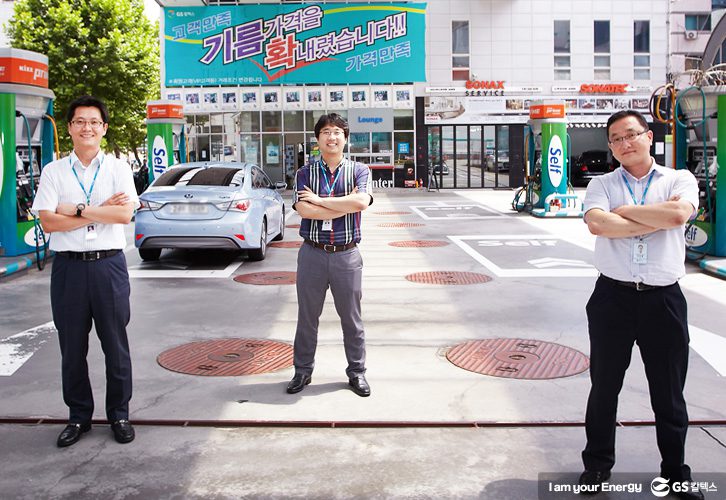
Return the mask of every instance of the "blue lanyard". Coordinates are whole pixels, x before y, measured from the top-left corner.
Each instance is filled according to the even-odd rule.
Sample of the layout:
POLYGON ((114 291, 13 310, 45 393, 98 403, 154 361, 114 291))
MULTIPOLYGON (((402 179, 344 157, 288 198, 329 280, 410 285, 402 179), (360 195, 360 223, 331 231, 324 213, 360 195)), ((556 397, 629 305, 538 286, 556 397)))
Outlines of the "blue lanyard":
POLYGON ((644 205, 645 199, 653 177, 655 173, 654 169, 650 174, 640 202, 637 201, 635 197, 634 192, 629 182, 623 172, 621 172, 621 176, 628 190, 635 205, 644 205))
POLYGON ((71 158, 69 156, 69 162, 71 165, 72 170, 76 179, 84 193, 86 197, 87 204, 90 204, 91 196, 92 192, 94 188, 97 176, 100 170, 101 165, 103 160, 103 155, 99 159, 99 164, 92 181, 89 191, 87 192, 84 185, 80 179, 76 171, 71 158))
POLYGON ((342 163, 338 168, 336 174, 332 180, 332 182, 329 181, 327 173, 325 167, 324 169, 321 162, 320 167, 322 172, 325 179, 327 190, 328 197, 332 196, 332 191, 343 168, 342 163))

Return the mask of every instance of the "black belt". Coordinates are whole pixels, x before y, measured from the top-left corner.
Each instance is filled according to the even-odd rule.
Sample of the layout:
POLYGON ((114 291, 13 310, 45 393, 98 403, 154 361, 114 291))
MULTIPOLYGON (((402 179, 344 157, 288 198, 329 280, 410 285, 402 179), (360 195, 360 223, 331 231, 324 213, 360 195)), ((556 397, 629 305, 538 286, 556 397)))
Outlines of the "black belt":
POLYGON ((94 261, 102 259, 113 256, 122 251, 114 248, 113 250, 105 250, 82 252, 62 251, 57 253, 66 257, 70 259, 86 261, 94 261))
POLYGON ((616 280, 600 273, 600 277, 605 280, 621 286, 633 289, 637 291, 647 291, 664 288, 673 285, 664 285, 660 286, 656 285, 650 285, 640 282, 631 282, 616 280))
POLYGON ((353 242, 343 245, 324 244, 311 241, 306 239, 305 242, 313 247, 321 249, 329 253, 333 253, 348 250, 353 248, 358 244, 355 242, 353 242))

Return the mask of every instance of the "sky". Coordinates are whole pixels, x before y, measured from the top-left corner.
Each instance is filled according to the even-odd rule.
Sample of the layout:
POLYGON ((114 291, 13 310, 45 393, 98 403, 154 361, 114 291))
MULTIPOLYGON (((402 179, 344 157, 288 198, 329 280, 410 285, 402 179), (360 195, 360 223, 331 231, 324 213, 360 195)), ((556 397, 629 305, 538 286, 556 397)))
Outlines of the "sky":
POLYGON ((144 0, 144 7, 146 15, 152 22, 158 20, 160 7, 154 0, 144 0))

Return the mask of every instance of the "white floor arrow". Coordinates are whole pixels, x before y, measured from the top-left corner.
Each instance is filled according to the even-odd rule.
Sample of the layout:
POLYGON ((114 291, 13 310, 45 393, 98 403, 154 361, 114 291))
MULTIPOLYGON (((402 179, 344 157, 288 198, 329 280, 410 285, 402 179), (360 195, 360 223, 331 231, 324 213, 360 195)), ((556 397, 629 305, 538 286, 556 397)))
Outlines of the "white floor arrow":
POLYGON ((696 352, 718 372, 722 376, 726 376, 726 338, 720 336, 711 332, 689 325, 690 343, 690 347, 696 352))
POLYGON ((1 340, 0 341, 0 376, 11 376, 46 342, 57 332, 52 321, 1 340))

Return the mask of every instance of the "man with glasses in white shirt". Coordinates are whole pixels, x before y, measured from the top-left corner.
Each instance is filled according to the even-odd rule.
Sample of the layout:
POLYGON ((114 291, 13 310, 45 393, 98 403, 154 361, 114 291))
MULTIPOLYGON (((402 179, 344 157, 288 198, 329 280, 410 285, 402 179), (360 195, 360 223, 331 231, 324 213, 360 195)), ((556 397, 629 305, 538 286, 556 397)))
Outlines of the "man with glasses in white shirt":
POLYGON ((108 112, 103 102, 91 96, 83 96, 70 103, 67 114, 68 132, 73 143, 73 152, 68 156, 50 163, 43 169, 33 207, 46 233, 51 233, 50 248, 55 252, 50 285, 52 315, 58 334, 62 360, 62 384, 64 401, 69 408, 69 423, 58 437, 57 446, 64 447, 75 444, 91 427, 94 405, 86 360, 91 326, 95 326, 105 357, 106 381, 106 414, 116 441, 126 444, 134 439, 136 433, 128 420, 128 404, 132 394, 131 363, 126 328, 130 318, 130 288, 126 262, 123 252, 126 242, 123 226, 130 222, 138 201, 131 170, 126 163, 102 152, 101 143, 108 129, 108 112))
MULTIPOLYGON (((697 180, 688 170, 675 170, 658 165, 650 155, 653 136, 644 117, 638 111, 624 110, 611 115, 607 124, 608 143, 612 153, 622 166, 614 171, 590 180, 585 199, 585 220, 591 233, 597 235, 594 262, 600 274, 586 308, 589 330, 591 358, 590 375, 592 384, 586 410, 586 429, 587 443, 582 455, 585 470, 580 477, 579 484, 588 486, 587 492, 595 494, 609 477, 615 461, 615 433, 618 396, 629 364, 634 343, 638 344, 648 383, 652 408, 655 415, 657 444, 661 454, 660 476, 675 482, 691 481, 691 471, 684 461, 688 415, 683 393, 688 364, 689 342, 686 301, 677 282, 685 273, 685 250, 684 225, 694 215, 699 203, 697 180)), ((700 499, 704 496, 697 490, 673 493, 677 498, 700 499)))

